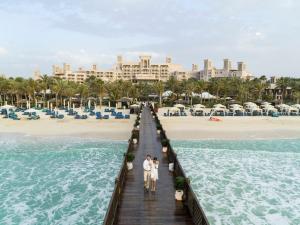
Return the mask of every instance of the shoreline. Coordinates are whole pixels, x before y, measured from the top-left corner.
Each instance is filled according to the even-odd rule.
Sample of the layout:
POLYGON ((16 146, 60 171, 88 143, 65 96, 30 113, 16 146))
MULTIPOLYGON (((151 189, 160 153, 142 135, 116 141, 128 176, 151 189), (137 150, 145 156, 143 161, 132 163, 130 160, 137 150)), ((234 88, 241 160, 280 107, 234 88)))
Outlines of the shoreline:
POLYGON ((103 140, 114 140, 127 141, 130 137, 135 118, 137 118, 133 115, 130 119, 124 120, 125 119, 119 120, 115 119, 101 120, 92 119, 82 120, 76 120, 72 118, 67 118, 62 120, 58 120, 47 118, 41 118, 40 120, 32 121, 24 120, 16 121, 5 119, 0 118, 0 136, 7 136, 11 135, 18 136, 45 137, 59 137, 66 138, 70 137, 91 138, 103 140))
POLYGON ((178 140, 182 141, 187 140, 195 140, 193 141, 202 140, 262 140, 285 139, 300 139, 300 117, 281 117, 277 118, 267 117, 218 117, 223 121, 217 122, 208 120, 208 117, 194 117, 190 116, 184 117, 164 117, 160 116, 160 120, 170 140, 178 140))

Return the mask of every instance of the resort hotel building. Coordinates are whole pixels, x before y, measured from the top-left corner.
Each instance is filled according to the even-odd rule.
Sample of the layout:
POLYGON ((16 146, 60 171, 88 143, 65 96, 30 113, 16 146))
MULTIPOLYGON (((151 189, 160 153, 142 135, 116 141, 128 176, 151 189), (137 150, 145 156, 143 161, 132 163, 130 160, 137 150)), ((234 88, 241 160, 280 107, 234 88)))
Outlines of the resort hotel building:
POLYGON ((237 64, 237 68, 235 69, 232 68, 231 61, 228 59, 224 59, 223 69, 218 69, 214 67, 212 61, 208 59, 204 59, 204 65, 203 70, 197 71, 197 69, 194 70, 195 65, 193 65, 193 70, 191 74, 191 76, 197 79, 202 80, 208 81, 212 78, 226 78, 237 77, 243 79, 251 79, 255 77, 252 74, 248 72, 246 68, 246 64, 243 62, 238 62, 237 64))
MULTIPOLYGON (((170 77, 174 77, 178 80, 186 80, 190 78, 194 78, 198 80, 203 80, 207 81, 212 78, 217 78, 236 77, 244 79, 252 79, 254 76, 246 70, 246 65, 242 62, 237 62, 237 68, 233 70, 230 59, 224 59, 224 65, 222 69, 218 69, 214 67, 212 61, 208 59, 204 59, 204 65, 203 70, 200 70, 196 64, 192 64, 192 69, 188 71, 184 69, 181 65, 173 63, 171 58, 167 56, 164 63, 161 64, 151 63, 151 56, 144 55, 139 57, 139 61, 133 62, 124 61, 122 56, 117 56, 117 61, 112 68, 107 70, 99 69, 95 64, 88 70, 81 68, 77 70, 73 71, 70 64, 64 63, 62 67, 60 66, 54 65, 52 75, 62 79, 82 83, 89 77, 94 76, 105 81, 126 80, 131 81, 134 83, 142 82, 167 81, 170 77)), ((34 75, 35 79, 38 79, 40 73, 39 72, 34 75)))
POLYGON ((135 62, 124 62, 122 56, 118 56, 117 61, 113 68, 109 70, 101 70, 97 68, 97 65, 93 65, 90 70, 85 70, 80 68, 76 71, 72 71, 70 64, 63 64, 63 68, 55 65, 53 67, 53 76, 63 79, 81 83, 85 81, 89 76, 94 76, 103 80, 103 81, 126 80, 131 81, 135 83, 143 81, 147 82, 160 81, 167 81, 171 76, 175 76, 179 80, 188 79, 188 73, 184 70, 182 66, 177 64, 173 64, 171 58, 167 57, 165 63, 161 64, 155 64, 151 63, 151 56, 140 56, 139 61, 135 62))

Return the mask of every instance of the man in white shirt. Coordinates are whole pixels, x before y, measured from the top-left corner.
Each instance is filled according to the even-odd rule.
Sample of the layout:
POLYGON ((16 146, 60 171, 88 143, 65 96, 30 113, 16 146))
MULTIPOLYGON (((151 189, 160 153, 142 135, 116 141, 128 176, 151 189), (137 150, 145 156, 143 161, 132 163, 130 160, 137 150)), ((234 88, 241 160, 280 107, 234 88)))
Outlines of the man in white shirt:
POLYGON ((148 155, 147 156, 143 163, 144 175, 144 189, 145 187, 148 192, 150 184, 151 168, 152 162, 151 157, 152 156, 148 155))

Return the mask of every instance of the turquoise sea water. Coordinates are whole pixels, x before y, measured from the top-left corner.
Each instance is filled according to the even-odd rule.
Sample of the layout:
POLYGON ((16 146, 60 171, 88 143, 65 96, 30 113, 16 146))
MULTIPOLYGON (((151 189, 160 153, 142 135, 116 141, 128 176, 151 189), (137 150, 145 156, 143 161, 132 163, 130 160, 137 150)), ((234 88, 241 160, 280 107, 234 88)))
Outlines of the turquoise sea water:
POLYGON ((49 139, 42 139, 12 136, 0 137, 0 224, 20 224, 24 225, 35 224, 102 224, 114 185, 114 180, 119 171, 123 155, 127 146, 127 142, 116 142, 100 141, 89 139, 87 140, 78 138, 60 139, 53 138, 49 139))
POLYGON ((300 225, 300 140, 263 140, 241 141, 210 141, 172 141, 172 144, 187 175, 191 179, 191 183, 209 220, 212 225, 230 225, 234 224, 239 225, 270 225, 300 225))

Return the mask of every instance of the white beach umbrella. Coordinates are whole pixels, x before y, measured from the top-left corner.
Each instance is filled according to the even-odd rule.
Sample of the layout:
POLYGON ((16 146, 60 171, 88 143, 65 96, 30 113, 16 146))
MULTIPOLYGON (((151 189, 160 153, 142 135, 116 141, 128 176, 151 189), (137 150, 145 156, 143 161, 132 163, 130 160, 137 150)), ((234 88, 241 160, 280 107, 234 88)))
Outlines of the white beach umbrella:
POLYGON ((215 108, 219 108, 226 109, 226 106, 225 106, 221 104, 216 104, 212 107, 215 108))
POLYGON ((73 102, 72 107, 74 111, 75 109, 75 104, 73 102))
POLYGON ((206 108, 204 105, 200 104, 197 104, 193 105, 193 108, 206 108))
POLYGON ((172 107, 170 110, 170 112, 179 112, 180 111, 179 108, 175 107, 172 107))
POLYGON ((200 94, 200 97, 203 99, 216 99, 216 97, 212 95, 208 92, 204 92, 200 94))
POLYGON ((63 102, 63 107, 65 108, 66 103, 66 99, 64 99, 63 102))
POLYGON ((88 107, 90 110, 91 106, 91 100, 88 100, 88 107))
POLYGON ((52 112, 53 108, 53 103, 50 103, 50 109, 52 112))
POLYGON ((39 112, 39 111, 33 108, 30 108, 28 109, 24 112, 28 112, 30 113, 37 112, 35 113, 39 112))
POLYGON ((300 109, 300 104, 295 104, 293 105, 292 106, 292 107, 300 109))
POLYGON ((6 109, 7 110, 12 109, 13 110, 17 108, 15 106, 4 104, 6 105, 1 106, 0 109, 6 109))
POLYGON ((51 102, 47 101, 47 109, 51 108, 50 107, 50 103, 51 102))
POLYGON ((174 107, 182 109, 185 109, 185 106, 181 104, 175 104, 174 107))
POLYGON ((70 110, 70 104, 69 100, 67 104, 68 110, 70 110))
POLYGON ((170 97, 173 93, 173 92, 169 90, 164 92, 163 91, 162 97, 170 97))

